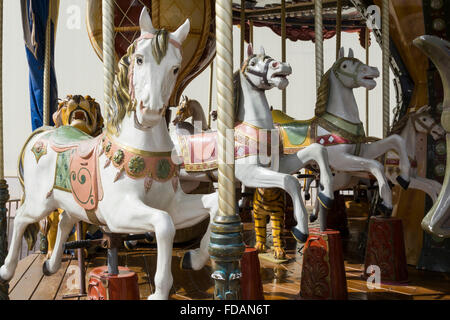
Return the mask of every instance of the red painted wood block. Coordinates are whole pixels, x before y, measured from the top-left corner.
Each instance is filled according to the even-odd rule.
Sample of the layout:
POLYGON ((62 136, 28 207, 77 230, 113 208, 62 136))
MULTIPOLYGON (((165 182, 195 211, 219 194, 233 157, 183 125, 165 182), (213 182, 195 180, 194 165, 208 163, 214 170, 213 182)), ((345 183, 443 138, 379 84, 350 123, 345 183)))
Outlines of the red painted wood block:
POLYGON ((339 231, 329 230, 322 232, 318 229, 310 229, 310 235, 307 240, 304 249, 299 299, 322 300, 345 300, 348 298, 347 291, 347 286, 341 239, 339 231))
POLYGON ((127 268, 123 267, 119 267, 119 275, 109 275, 107 265, 93 269, 89 274, 88 295, 89 300, 140 300, 139 288, 138 283, 138 278, 135 272, 133 272, 127 268))
POLYGON ((241 269, 242 275, 240 280, 241 286, 241 296, 242 300, 264 300, 263 288, 260 273, 260 264, 257 250, 254 248, 247 247, 245 251, 241 260, 241 269))
POLYGON ((401 219, 395 218, 372 217, 370 221, 368 237, 366 248, 365 261, 365 276, 367 277, 371 275, 366 273, 369 266, 379 266, 381 273, 381 282, 408 282, 408 275, 405 250, 403 228, 401 219))

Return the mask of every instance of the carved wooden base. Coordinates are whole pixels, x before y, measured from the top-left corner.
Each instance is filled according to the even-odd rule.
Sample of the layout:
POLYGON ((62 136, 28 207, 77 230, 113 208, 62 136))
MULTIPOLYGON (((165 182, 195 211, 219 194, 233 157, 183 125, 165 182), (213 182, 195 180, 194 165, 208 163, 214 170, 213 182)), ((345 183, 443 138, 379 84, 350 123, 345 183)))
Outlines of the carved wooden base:
POLYGON ((322 300, 345 300, 348 298, 347 293, 347 287, 341 239, 339 231, 329 230, 322 232, 317 229, 310 229, 310 235, 307 240, 304 248, 304 252, 302 270, 299 299, 322 300))
MULTIPOLYGON (((381 273, 381 282, 407 282, 408 278, 403 229, 402 220, 397 218, 392 218, 372 217, 369 226, 368 239, 366 247, 365 262, 365 273, 370 265, 379 266, 381 273)), ((366 277, 371 274, 365 274, 366 277)))
POLYGON ((89 275, 88 296, 89 300, 140 300, 139 288, 138 283, 138 278, 135 272, 133 272, 129 269, 124 267, 119 267, 119 275, 112 275, 108 274, 108 266, 102 266, 92 270, 89 275))
POLYGON ((242 276, 240 280, 241 288, 241 296, 242 300, 264 300, 263 288, 260 273, 260 264, 257 251, 255 248, 251 248, 247 247, 243 255, 241 262, 241 268, 242 276))

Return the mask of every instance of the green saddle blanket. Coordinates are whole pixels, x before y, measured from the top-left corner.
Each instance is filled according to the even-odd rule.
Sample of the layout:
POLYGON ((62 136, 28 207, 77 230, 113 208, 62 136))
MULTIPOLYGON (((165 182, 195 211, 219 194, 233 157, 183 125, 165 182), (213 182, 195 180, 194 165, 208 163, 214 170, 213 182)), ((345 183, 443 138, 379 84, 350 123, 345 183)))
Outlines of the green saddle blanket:
POLYGON ((277 126, 285 132, 287 137, 288 137, 289 141, 292 145, 302 145, 305 141, 308 135, 308 132, 311 125, 311 120, 301 121, 293 119, 295 118, 290 117, 282 112, 278 110, 273 110, 272 113, 273 119, 277 126))

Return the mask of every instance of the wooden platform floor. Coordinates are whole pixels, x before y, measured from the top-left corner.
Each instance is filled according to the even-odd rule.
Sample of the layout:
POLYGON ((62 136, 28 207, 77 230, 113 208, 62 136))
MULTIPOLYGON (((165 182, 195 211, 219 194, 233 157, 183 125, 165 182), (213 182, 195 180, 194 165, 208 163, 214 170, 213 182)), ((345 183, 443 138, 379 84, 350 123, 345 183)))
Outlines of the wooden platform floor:
MULTIPOLYGON (((346 258, 346 270, 349 299, 356 300, 404 300, 419 299, 450 300, 450 274, 437 273, 418 270, 413 267, 409 267, 409 282, 405 285, 382 285, 380 289, 368 289, 366 281, 361 278, 364 266, 353 258, 346 258)), ((62 300, 64 296, 78 293, 77 284, 77 260, 70 256, 66 256, 59 271, 50 277, 43 276, 42 265, 45 259, 44 255, 35 253, 20 261, 16 274, 10 284, 10 300, 62 300)), ((302 256, 299 252, 298 245, 286 231, 284 235, 289 261, 283 264, 276 264, 261 259, 261 274, 263 281, 263 287, 266 300, 274 300, 295 299, 299 292, 302 256)), ((179 268, 182 255, 185 250, 198 246, 198 242, 173 249, 172 269, 174 281, 170 299, 212 299, 214 282, 210 277, 212 271, 210 263, 199 271, 186 271, 179 268)), ((119 256, 120 265, 127 266, 138 274, 141 299, 145 299, 153 292, 154 286, 153 280, 155 272, 156 260, 156 249, 149 247, 126 252, 122 251, 119 256)), ((106 253, 87 260, 87 275, 92 268, 106 264, 106 253)), ((245 242, 251 246, 254 241, 251 223, 245 223, 245 242)), ((352 231, 350 240, 344 242, 344 248, 352 248, 355 244, 355 235, 352 231)), ((350 226, 358 226, 363 220, 350 220, 350 226)), ((87 299, 85 297, 71 299, 87 299)))

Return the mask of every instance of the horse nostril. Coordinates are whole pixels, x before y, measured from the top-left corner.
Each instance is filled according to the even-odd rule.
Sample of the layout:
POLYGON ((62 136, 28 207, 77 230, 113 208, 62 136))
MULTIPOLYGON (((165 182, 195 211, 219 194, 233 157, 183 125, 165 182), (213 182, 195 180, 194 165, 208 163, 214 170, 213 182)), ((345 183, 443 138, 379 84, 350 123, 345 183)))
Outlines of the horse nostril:
POLYGON ((277 62, 273 62, 272 65, 273 68, 277 68, 279 65, 279 63, 277 62))

